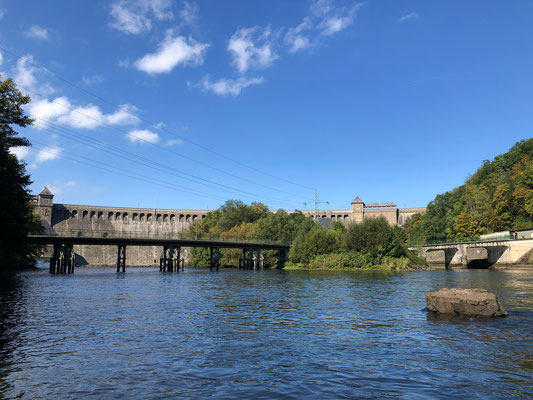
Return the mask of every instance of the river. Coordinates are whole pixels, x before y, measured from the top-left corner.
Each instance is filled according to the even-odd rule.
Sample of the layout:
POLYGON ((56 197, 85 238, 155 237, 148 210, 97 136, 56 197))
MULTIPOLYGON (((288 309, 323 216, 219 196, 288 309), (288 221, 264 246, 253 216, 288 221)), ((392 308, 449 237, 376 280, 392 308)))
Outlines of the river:
POLYGON ((490 271, 486 270, 424 271, 404 273, 346 273, 290 271, 255 271, 186 269, 184 273, 163 273, 150 268, 128 268, 125 274, 106 268, 98 269, 78 268, 73 276, 51 276, 45 269, 21 273, 0 286, 0 398, 158 398, 386 398, 402 396, 411 399, 444 398, 524 398, 533 396, 533 270, 490 271), (439 318, 425 311, 425 293, 445 287, 482 287, 496 293, 509 313, 509 317, 496 319, 439 318))

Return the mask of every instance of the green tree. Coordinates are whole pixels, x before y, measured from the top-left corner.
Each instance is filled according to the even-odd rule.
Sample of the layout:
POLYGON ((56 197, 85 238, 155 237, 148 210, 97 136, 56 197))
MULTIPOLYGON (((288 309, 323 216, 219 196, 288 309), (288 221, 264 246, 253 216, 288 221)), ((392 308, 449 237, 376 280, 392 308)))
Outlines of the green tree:
POLYGON ((11 79, 0 81, 0 204, 0 226, 2 227, 0 235, 0 258, 2 265, 10 269, 14 269, 27 266, 33 262, 32 256, 34 256, 38 248, 29 244, 27 238, 28 234, 40 231, 41 227, 39 220, 32 212, 30 204, 30 194, 28 188, 31 183, 30 178, 25 169, 25 164, 19 161, 16 156, 10 153, 10 147, 25 147, 30 145, 28 140, 19 136, 13 126, 17 126, 22 128, 32 124, 32 119, 26 115, 22 107, 30 102, 30 98, 21 94, 11 79))
POLYGON ((318 255, 332 253, 340 250, 342 246, 342 233, 331 229, 326 229, 314 224, 310 230, 303 229, 299 231, 291 246, 289 253, 289 260, 294 263, 300 263, 307 264, 318 255))
POLYGON ((383 216, 377 218, 368 218, 359 223, 350 224, 345 235, 345 245, 346 249, 356 252, 368 253, 374 258, 386 256, 399 257, 406 255, 406 250, 404 244, 403 230, 398 227, 391 227, 383 216))
POLYGON ((480 223, 473 215, 464 212, 459 214, 455 221, 454 225, 454 229, 458 238, 466 239, 467 238, 474 238, 478 236, 483 233, 483 229, 480 223))

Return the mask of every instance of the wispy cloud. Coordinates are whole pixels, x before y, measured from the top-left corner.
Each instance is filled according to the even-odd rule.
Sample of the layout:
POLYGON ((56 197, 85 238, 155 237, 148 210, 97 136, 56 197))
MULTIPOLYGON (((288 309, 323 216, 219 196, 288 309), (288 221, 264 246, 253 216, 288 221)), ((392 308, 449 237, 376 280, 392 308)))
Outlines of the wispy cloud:
POLYGON ((183 140, 178 138, 174 139, 170 139, 166 141, 165 140, 164 146, 166 147, 170 147, 175 145, 179 145, 183 144, 183 140))
POLYGON ((175 17, 171 10, 172 4, 170 0, 118 0, 111 4, 110 9, 110 15, 112 19, 109 26, 126 34, 131 34, 136 35, 148 32, 152 29, 152 21, 171 20, 175 17))
POLYGON ((26 159, 27 159, 30 154, 30 148, 28 147, 13 147, 9 149, 10 153, 16 155, 16 156, 19 160, 26 159))
POLYGON ((289 47, 289 52, 294 53, 308 48, 311 44, 310 39, 303 33, 313 28, 313 23, 309 17, 305 17, 303 21, 297 26, 288 30, 285 36, 285 42, 289 47))
POLYGON ((415 19, 419 19, 420 17, 420 15, 416 13, 413 12, 405 15, 401 17, 400 17, 398 21, 401 23, 411 20, 415 19))
POLYGON ((84 85, 90 85, 102 83, 104 82, 104 78, 100 75, 93 75, 91 76, 83 76, 82 81, 84 85))
POLYGON ((411 83, 421 83, 433 81, 442 80, 457 77, 462 75, 460 74, 448 74, 444 75, 440 75, 423 78, 417 79, 412 81, 411 83))
POLYGON ((134 130, 129 132, 124 136, 132 143, 157 143, 160 139, 158 134, 147 130, 134 130))
POLYGON ((273 45, 271 41, 271 32, 269 28, 264 28, 256 26, 251 28, 243 28, 238 30, 233 34, 228 43, 228 51, 231 53, 234 65, 242 75, 249 69, 253 67, 263 68, 271 65, 275 60, 279 58, 273 49, 273 45))
MULTIPOLYGON (((363 5, 363 3, 357 3, 350 7, 342 7, 340 8, 332 6, 332 2, 327 2, 330 4, 326 7, 322 7, 320 15, 322 19, 318 26, 318 27, 323 35, 329 36, 344 30, 354 22, 357 12, 363 5)), ((324 1, 320 1, 320 3, 324 3, 324 1)))
POLYGON ((182 9, 180 10, 179 15, 184 25, 192 25, 196 24, 198 19, 199 13, 199 8, 197 4, 193 2, 189 1, 185 1, 182 9))
POLYGON ((135 63, 135 67, 139 70, 152 75, 169 72, 178 65, 189 65, 194 66, 203 64, 203 58, 209 46, 207 43, 199 43, 190 38, 187 39, 182 36, 173 37, 172 32, 168 31, 167 36, 159 46, 158 50, 154 53, 148 54, 139 59, 135 63))
POLYGON ((36 156, 34 165, 40 163, 47 161, 56 159, 56 158, 60 157, 63 151, 63 148, 52 146, 47 146, 38 151, 36 156))
POLYGON ((15 66, 12 70, 12 75, 16 84, 23 93, 27 93, 29 91, 36 91, 42 94, 47 95, 54 93, 55 89, 48 83, 38 79, 38 76, 44 76, 43 72, 33 65, 34 60, 32 55, 28 54, 18 60, 15 66))
POLYGON ((238 96, 243 89, 253 85, 257 85, 261 84, 265 81, 262 77, 256 78, 248 78, 240 77, 236 79, 222 79, 212 82, 209 77, 210 76, 206 76, 196 85, 189 83, 189 86, 198 86, 205 92, 211 92, 218 95, 227 96, 225 95, 238 96))
POLYGON ((349 6, 340 7, 332 0, 316 0, 311 3, 309 10, 310 14, 304 18, 300 24, 287 30, 284 40, 289 49, 289 53, 293 54, 305 50, 315 47, 320 40, 320 37, 326 37, 331 36, 344 30, 354 23, 358 11, 365 3, 355 3, 349 6))
POLYGON ((2 20, 5 15, 7 11, 6 9, 0 9, 0 20, 2 20))
POLYGON ((24 31, 24 35, 31 38, 43 40, 49 40, 50 38, 50 34, 48 30, 37 25, 32 25, 25 33, 24 31))

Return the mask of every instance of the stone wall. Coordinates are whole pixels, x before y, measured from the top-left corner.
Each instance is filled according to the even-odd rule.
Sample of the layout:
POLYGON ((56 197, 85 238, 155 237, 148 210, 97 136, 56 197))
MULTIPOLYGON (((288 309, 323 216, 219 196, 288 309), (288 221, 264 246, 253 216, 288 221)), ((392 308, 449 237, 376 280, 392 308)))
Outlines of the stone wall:
MULTIPOLYGON (((191 226, 194 230, 194 224, 203 220, 209 210, 132 208, 63 204, 53 204, 54 195, 46 188, 31 200, 35 212, 41 216, 41 220, 48 233, 82 236, 103 236, 109 234, 134 237, 159 236, 170 235, 175 236, 187 232, 191 226)), ((398 209, 391 203, 385 203, 386 207, 376 208, 368 207, 358 198, 352 204, 352 210, 336 210, 320 211, 319 218, 329 218, 333 222, 340 222, 347 226, 352 222, 358 222, 366 218, 384 216, 391 225, 403 225, 411 215, 417 212, 425 212, 425 208, 398 209)), ((78 265, 116 265, 117 251, 116 246, 75 246, 74 250, 76 254, 78 265)), ((162 247, 141 247, 127 246, 127 265, 158 265, 162 247)), ((303 211, 305 215, 314 216, 314 211, 303 211)), ((183 249, 184 257, 188 254, 189 250, 183 249)))

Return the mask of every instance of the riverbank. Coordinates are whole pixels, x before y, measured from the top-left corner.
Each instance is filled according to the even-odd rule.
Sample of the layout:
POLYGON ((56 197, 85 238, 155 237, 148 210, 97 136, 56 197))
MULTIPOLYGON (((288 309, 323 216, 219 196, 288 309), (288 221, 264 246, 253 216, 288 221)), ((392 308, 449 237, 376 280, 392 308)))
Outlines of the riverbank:
POLYGON ((413 252, 409 252, 404 256, 399 257, 383 256, 378 256, 374 257, 368 253, 360 252, 336 252, 317 256, 308 263, 300 263, 288 262, 284 268, 288 270, 321 270, 344 271, 405 271, 425 269, 429 267, 424 258, 420 257, 413 252))

